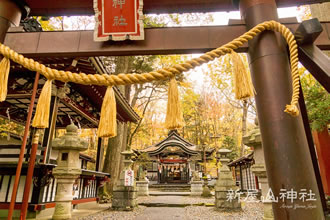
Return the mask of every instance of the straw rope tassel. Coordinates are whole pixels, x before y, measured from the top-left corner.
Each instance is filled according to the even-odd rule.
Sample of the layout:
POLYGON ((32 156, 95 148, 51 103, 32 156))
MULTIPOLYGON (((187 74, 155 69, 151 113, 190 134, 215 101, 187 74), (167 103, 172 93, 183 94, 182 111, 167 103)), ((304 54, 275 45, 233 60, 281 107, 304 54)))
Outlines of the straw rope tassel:
POLYGON ((252 97, 254 96, 255 91, 252 83, 250 74, 246 68, 242 60, 241 56, 234 51, 233 50, 231 54, 232 62, 232 66, 234 85, 235 97, 240 100, 252 97))
POLYGON ((257 25, 242 35, 234 39, 230 42, 204 54, 199 57, 188 60, 180 64, 176 64, 171 67, 140 74, 120 74, 116 75, 102 74, 96 74, 74 73, 74 72, 52 69, 31 59, 27 58, 4 45, 0 43, 0 53, 15 62, 32 71, 38 72, 48 78, 65 82, 72 82, 85 85, 97 85, 102 86, 125 85, 150 82, 157 80, 164 80, 192 69, 196 67, 220 57, 241 47, 245 43, 264 31, 269 30, 279 32, 285 39, 288 44, 290 52, 290 62, 292 78, 292 88, 293 86, 292 98, 290 104, 286 106, 286 112, 293 116, 299 115, 298 103, 299 95, 299 90, 298 53, 297 44, 294 36, 288 28, 281 24, 275 21, 266 21, 257 25))
POLYGON ((50 107, 52 88, 52 80, 48 79, 44 85, 42 89, 41 93, 39 97, 36 109, 36 111, 32 124, 33 127, 40 128, 48 128, 49 126, 49 117, 50 107))
POLYGON ((114 91, 112 87, 113 86, 108 86, 106 91, 102 105, 100 119, 98 130, 98 136, 101 137, 115 137, 117 134, 116 112, 116 103, 114 91))
POLYGON ((5 100, 7 95, 7 89, 8 79, 10 67, 10 60, 6 57, 4 57, 0 63, 0 102, 1 102, 5 100))
POLYGON ((169 83, 168 96, 167 111, 165 123, 165 127, 170 130, 173 130, 184 127, 183 115, 182 113, 181 104, 179 98, 178 86, 175 77, 172 77, 169 83))

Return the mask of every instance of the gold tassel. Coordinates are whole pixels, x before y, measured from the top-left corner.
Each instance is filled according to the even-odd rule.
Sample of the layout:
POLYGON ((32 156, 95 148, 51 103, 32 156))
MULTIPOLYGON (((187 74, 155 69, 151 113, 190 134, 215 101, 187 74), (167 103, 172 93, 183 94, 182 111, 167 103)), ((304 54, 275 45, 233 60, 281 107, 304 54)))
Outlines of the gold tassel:
POLYGON ((299 116, 299 110, 297 106, 295 105, 289 104, 291 105, 286 105, 286 107, 284 111, 285 112, 286 112, 292 116, 297 117, 295 116, 299 116))
POLYGON ((48 128, 49 126, 49 117, 50 107, 52 88, 52 80, 50 80, 48 79, 44 85, 42 89, 41 93, 39 97, 36 109, 36 111, 32 124, 33 127, 40 128, 48 128))
POLYGON ((165 127, 170 130, 173 130, 181 128, 184 126, 183 116, 182 112, 181 105, 179 98, 177 82, 176 83, 175 77, 174 77, 170 79, 168 92, 168 96, 167 111, 165 123, 165 127))
POLYGON ((108 86, 106 91, 102 105, 100 119, 98 130, 97 132, 99 137, 115 137, 117 134, 116 112, 116 101, 114 92, 112 86, 108 86))
POLYGON ((232 62, 232 69, 234 77, 234 85, 235 97, 240 100, 248 98, 253 97, 255 92, 251 79, 251 77, 249 73, 245 67, 243 62, 239 54, 238 54, 234 51, 233 50, 231 54, 232 62))
POLYGON ((1 102, 5 100, 7 95, 7 89, 8 79, 10 68, 10 60, 8 58, 4 57, 0 63, 0 102, 1 102))

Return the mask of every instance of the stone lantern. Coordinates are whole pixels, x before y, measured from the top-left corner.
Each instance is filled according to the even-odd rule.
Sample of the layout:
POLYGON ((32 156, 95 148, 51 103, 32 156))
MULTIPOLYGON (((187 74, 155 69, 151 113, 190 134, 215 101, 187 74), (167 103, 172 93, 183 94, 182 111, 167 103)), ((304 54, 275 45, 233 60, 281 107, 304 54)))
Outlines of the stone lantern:
POLYGON ((77 132, 78 128, 73 124, 66 126, 66 133, 65 135, 55 139, 52 142, 52 149, 58 150, 57 167, 53 170, 53 174, 57 181, 57 189, 55 199, 56 204, 55 209, 53 216, 53 219, 70 219, 71 217, 72 202, 73 198, 72 192, 74 183, 81 173, 81 163, 79 159, 79 152, 87 150, 88 146, 88 142, 79 137, 77 132))
MULTIPOLYGON (((253 148, 254 152, 254 157, 255 163, 251 168, 252 172, 257 176, 261 187, 261 192, 262 198, 266 199, 268 193, 270 188, 269 188, 266 170, 264 158, 264 152, 263 154, 261 135, 260 130, 258 126, 258 122, 256 117, 255 123, 256 127, 250 132, 245 136, 243 138, 243 143, 248 146, 253 148)), ((263 219, 267 220, 271 220, 274 219, 272 208, 272 204, 271 201, 263 200, 264 206, 264 214, 263 219)))
POLYGON ((198 171, 193 171, 193 177, 191 183, 191 191, 190 195, 193 196, 201 196, 203 191, 203 181, 200 179, 198 171))
POLYGON ((137 188, 137 192, 138 196, 149 196, 149 189, 148 187, 149 183, 146 179, 147 171, 145 170, 140 173, 139 179, 136 183, 137 188))
POLYGON ((237 198, 239 198, 236 194, 237 186, 236 186, 233 178, 232 173, 228 166, 230 159, 227 158, 227 155, 232 151, 228 149, 220 149, 217 153, 219 160, 220 161, 222 165, 220 169, 219 168, 218 179, 215 188, 215 205, 217 209, 224 210, 234 210, 241 209, 241 205, 237 198))
POLYGON ((137 205, 137 194, 136 183, 134 179, 134 174, 130 185, 126 183, 127 179, 125 177, 128 171, 133 172, 130 167, 133 161, 131 159, 131 155, 134 153, 131 151, 125 151, 120 153, 124 156, 124 169, 121 171, 119 179, 115 184, 113 190, 112 204, 112 208, 115 210, 120 210, 129 211, 134 209, 137 205))

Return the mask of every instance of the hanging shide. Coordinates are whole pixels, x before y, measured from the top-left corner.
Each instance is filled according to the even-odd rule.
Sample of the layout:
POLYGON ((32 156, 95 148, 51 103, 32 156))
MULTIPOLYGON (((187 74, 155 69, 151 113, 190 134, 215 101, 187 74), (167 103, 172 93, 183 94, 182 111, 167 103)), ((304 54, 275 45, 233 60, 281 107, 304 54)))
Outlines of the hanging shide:
POLYGON ((49 126, 49 119, 50 107, 52 88, 52 80, 48 79, 44 85, 42 89, 41 93, 39 97, 36 109, 36 111, 32 124, 33 127, 40 128, 48 128, 49 126))
POLYGON ((177 82, 174 76, 170 80, 169 84, 168 93, 167 114, 166 113, 165 127, 170 130, 173 130, 181 128, 184 126, 183 113, 182 115, 181 103, 179 98, 179 94, 177 82))
POLYGON ((254 96, 255 91, 252 82, 250 74, 246 68, 242 60, 241 56, 234 51, 232 51, 231 56, 232 64, 233 78, 234 84, 235 98, 240 100, 243 99, 249 98, 254 96))
POLYGON ((6 57, 4 57, 0 63, 0 102, 1 102, 5 100, 7 95, 7 89, 8 79, 10 68, 10 60, 6 57))
POLYGON ((99 137, 115 137, 117 134, 116 110, 116 103, 114 91, 112 87, 113 86, 108 86, 106 91, 102 105, 101 111, 100 120, 97 133, 99 137))

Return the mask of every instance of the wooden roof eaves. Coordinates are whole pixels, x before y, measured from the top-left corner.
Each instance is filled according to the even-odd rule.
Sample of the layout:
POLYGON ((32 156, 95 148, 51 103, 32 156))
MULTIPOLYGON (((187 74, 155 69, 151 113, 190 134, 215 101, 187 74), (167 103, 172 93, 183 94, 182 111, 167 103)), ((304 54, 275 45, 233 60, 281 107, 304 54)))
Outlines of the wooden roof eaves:
MULTIPOLYGON (((116 100, 117 103, 121 106, 125 112, 129 117, 130 120, 129 121, 136 123, 140 120, 140 117, 134 110, 128 102, 127 100, 119 90, 117 87, 113 87, 114 89, 116 100)), ((90 59, 92 63, 95 67, 96 68, 98 73, 101 74, 106 73, 106 71, 103 65, 99 59, 98 57, 92 57, 88 58, 90 59)))
POLYGON ((175 146, 180 148, 186 153, 192 155, 196 155, 199 153, 190 149, 182 143, 178 141, 174 140, 172 140, 167 142, 162 145, 157 149, 155 151, 149 152, 148 153, 153 156, 158 154, 162 152, 165 148, 171 146, 175 146))
POLYGON ((228 166, 234 166, 239 163, 242 162, 249 162, 253 161, 253 156, 254 152, 250 152, 252 153, 243 156, 237 159, 232 161, 233 162, 228 163, 228 166))

